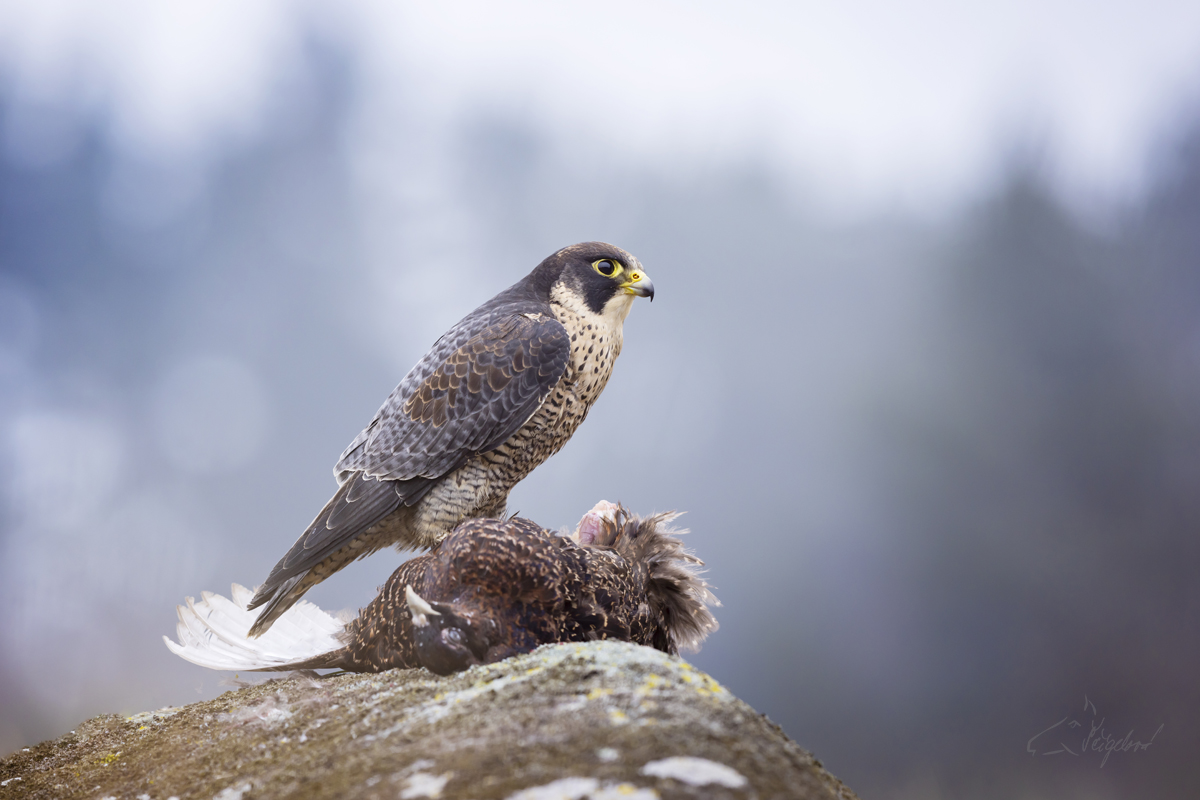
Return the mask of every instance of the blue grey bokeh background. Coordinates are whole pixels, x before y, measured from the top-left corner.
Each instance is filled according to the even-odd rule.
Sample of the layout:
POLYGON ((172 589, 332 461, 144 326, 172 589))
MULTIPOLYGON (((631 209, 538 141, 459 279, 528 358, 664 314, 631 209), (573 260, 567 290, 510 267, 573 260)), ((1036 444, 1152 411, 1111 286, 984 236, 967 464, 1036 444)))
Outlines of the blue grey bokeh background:
MULTIPOLYGON (((845 8, 616 6, 604 13, 519 3, 502 15, 478 3, 442 9, 277 2, 249 13, 233 4, 124 6, 102 19, 80 4, 0 8, 0 751, 56 736, 87 716, 192 702, 225 691, 222 677, 176 659, 160 643, 183 596, 259 581, 332 492, 331 464, 399 379, 445 328, 565 243, 607 239, 638 254, 660 290, 654 304, 636 304, 612 384, 570 445, 515 490, 510 507, 552 528, 571 524, 600 497, 643 511, 681 509, 722 601, 721 629, 692 660, 776 722, 866 798, 1195 796, 1200 787, 1193 751, 1200 729, 1200 129, 1193 100, 1200 77, 1200 25, 1185 5, 985 8, 966 16, 932 2, 897 11, 865 2, 845 8), (1116 735, 1155 740, 1146 752, 1047 756, 1027 753, 1028 739, 1068 715, 1090 723, 1085 696, 1116 735)), ((384 552, 319 586, 309 597, 329 609, 362 606, 403 556, 384 552)))

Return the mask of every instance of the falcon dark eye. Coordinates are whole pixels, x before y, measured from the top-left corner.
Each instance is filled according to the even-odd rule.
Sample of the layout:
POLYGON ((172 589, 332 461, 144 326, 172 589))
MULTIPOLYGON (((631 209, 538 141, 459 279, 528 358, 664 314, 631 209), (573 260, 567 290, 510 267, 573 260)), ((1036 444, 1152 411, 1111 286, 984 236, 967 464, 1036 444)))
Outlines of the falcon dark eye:
POLYGON ((593 267, 601 274, 607 277, 611 277, 617 273, 621 268, 619 264, 609 259, 602 259, 593 263, 593 267))

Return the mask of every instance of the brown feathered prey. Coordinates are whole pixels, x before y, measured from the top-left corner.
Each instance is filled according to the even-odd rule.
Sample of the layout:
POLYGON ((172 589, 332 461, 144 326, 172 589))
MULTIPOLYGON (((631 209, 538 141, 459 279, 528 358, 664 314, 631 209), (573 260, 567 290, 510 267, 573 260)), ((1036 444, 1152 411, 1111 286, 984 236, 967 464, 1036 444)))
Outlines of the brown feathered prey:
POLYGON ((405 562, 357 618, 344 625, 305 601, 298 603, 261 639, 247 636, 251 615, 236 601, 249 592, 235 585, 233 602, 206 592, 202 602, 179 607, 179 645, 164 637, 172 651, 199 665, 228 670, 339 669, 356 672, 374 672, 396 667, 424 667, 441 675, 529 651, 544 643, 613 639, 643 644, 671 653, 695 649, 718 626, 708 607, 718 603, 698 573, 704 563, 686 550, 669 524, 676 514, 662 514, 640 518, 604 501, 584 517, 573 536, 559 536, 523 518, 464 520, 434 551, 405 562))
POLYGON ((622 326, 635 296, 654 298, 654 286, 636 258, 611 244, 588 242, 567 247, 546 258, 530 274, 476 309, 443 335, 392 392, 372 420, 343 453, 334 470, 340 487, 249 600, 249 608, 263 608, 250 633, 259 636, 310 588, 354 560, 388 546, 417 549, 433 547, 465 518, 504 516, 511 488, 566 443, 604 389, 623 342, 622 326))

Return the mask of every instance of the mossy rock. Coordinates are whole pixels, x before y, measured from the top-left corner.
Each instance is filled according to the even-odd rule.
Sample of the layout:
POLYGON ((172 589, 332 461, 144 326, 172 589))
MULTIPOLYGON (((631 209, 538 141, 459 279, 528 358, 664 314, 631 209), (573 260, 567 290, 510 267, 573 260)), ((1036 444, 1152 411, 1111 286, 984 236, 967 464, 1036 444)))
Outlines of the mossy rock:
POLYGON ((91 719, 66 736, 14 754, 0 763, 0 797, 245 800, 265 798, 577 798, 836 798, 850 800, 856 796, 772 723, 687 662, 652 649, 621 643, 550 645, 530 654, 442 678, 423 670, 395 670, 374 675, 346 674, 323 678, 291 677, 231 691, 211 701, 124 717, 112 715, 91 719))

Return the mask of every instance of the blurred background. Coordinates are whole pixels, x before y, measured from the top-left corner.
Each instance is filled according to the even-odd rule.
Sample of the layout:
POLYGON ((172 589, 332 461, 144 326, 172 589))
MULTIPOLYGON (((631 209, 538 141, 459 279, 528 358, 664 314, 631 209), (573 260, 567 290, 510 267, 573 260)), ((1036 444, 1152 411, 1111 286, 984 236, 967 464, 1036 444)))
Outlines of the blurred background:
MULTIPOLYGON (((334 490, 333 462, 412 364, 446 328, 564 244, 605 239, 636 253, 656 282, 657 301, 635 305, 608 391, 567 447, 517 488, 509 506, 551 528, 572 524, 601 497, 643 512, 681 508, 722 602, 719 630, 692 660, 777 723, 865 798, 1099 798, 1200 796, 1200 139, 1200 5, 1180 1, 819 3, 534 3, 84 2, 0 3, 0 752, 59 735, 95 713, 129 713, 216 696, 228 677, 182 662, 162 646, 183 596, 259 582, 334 490), (1100 722, 1110 735, 1154 744, 1132 752, 1078 752, 1088 727, 1100 722)), ((363 606, 404 556, 388 551, 347 569, 308 595, 328 610, 363 606)))

